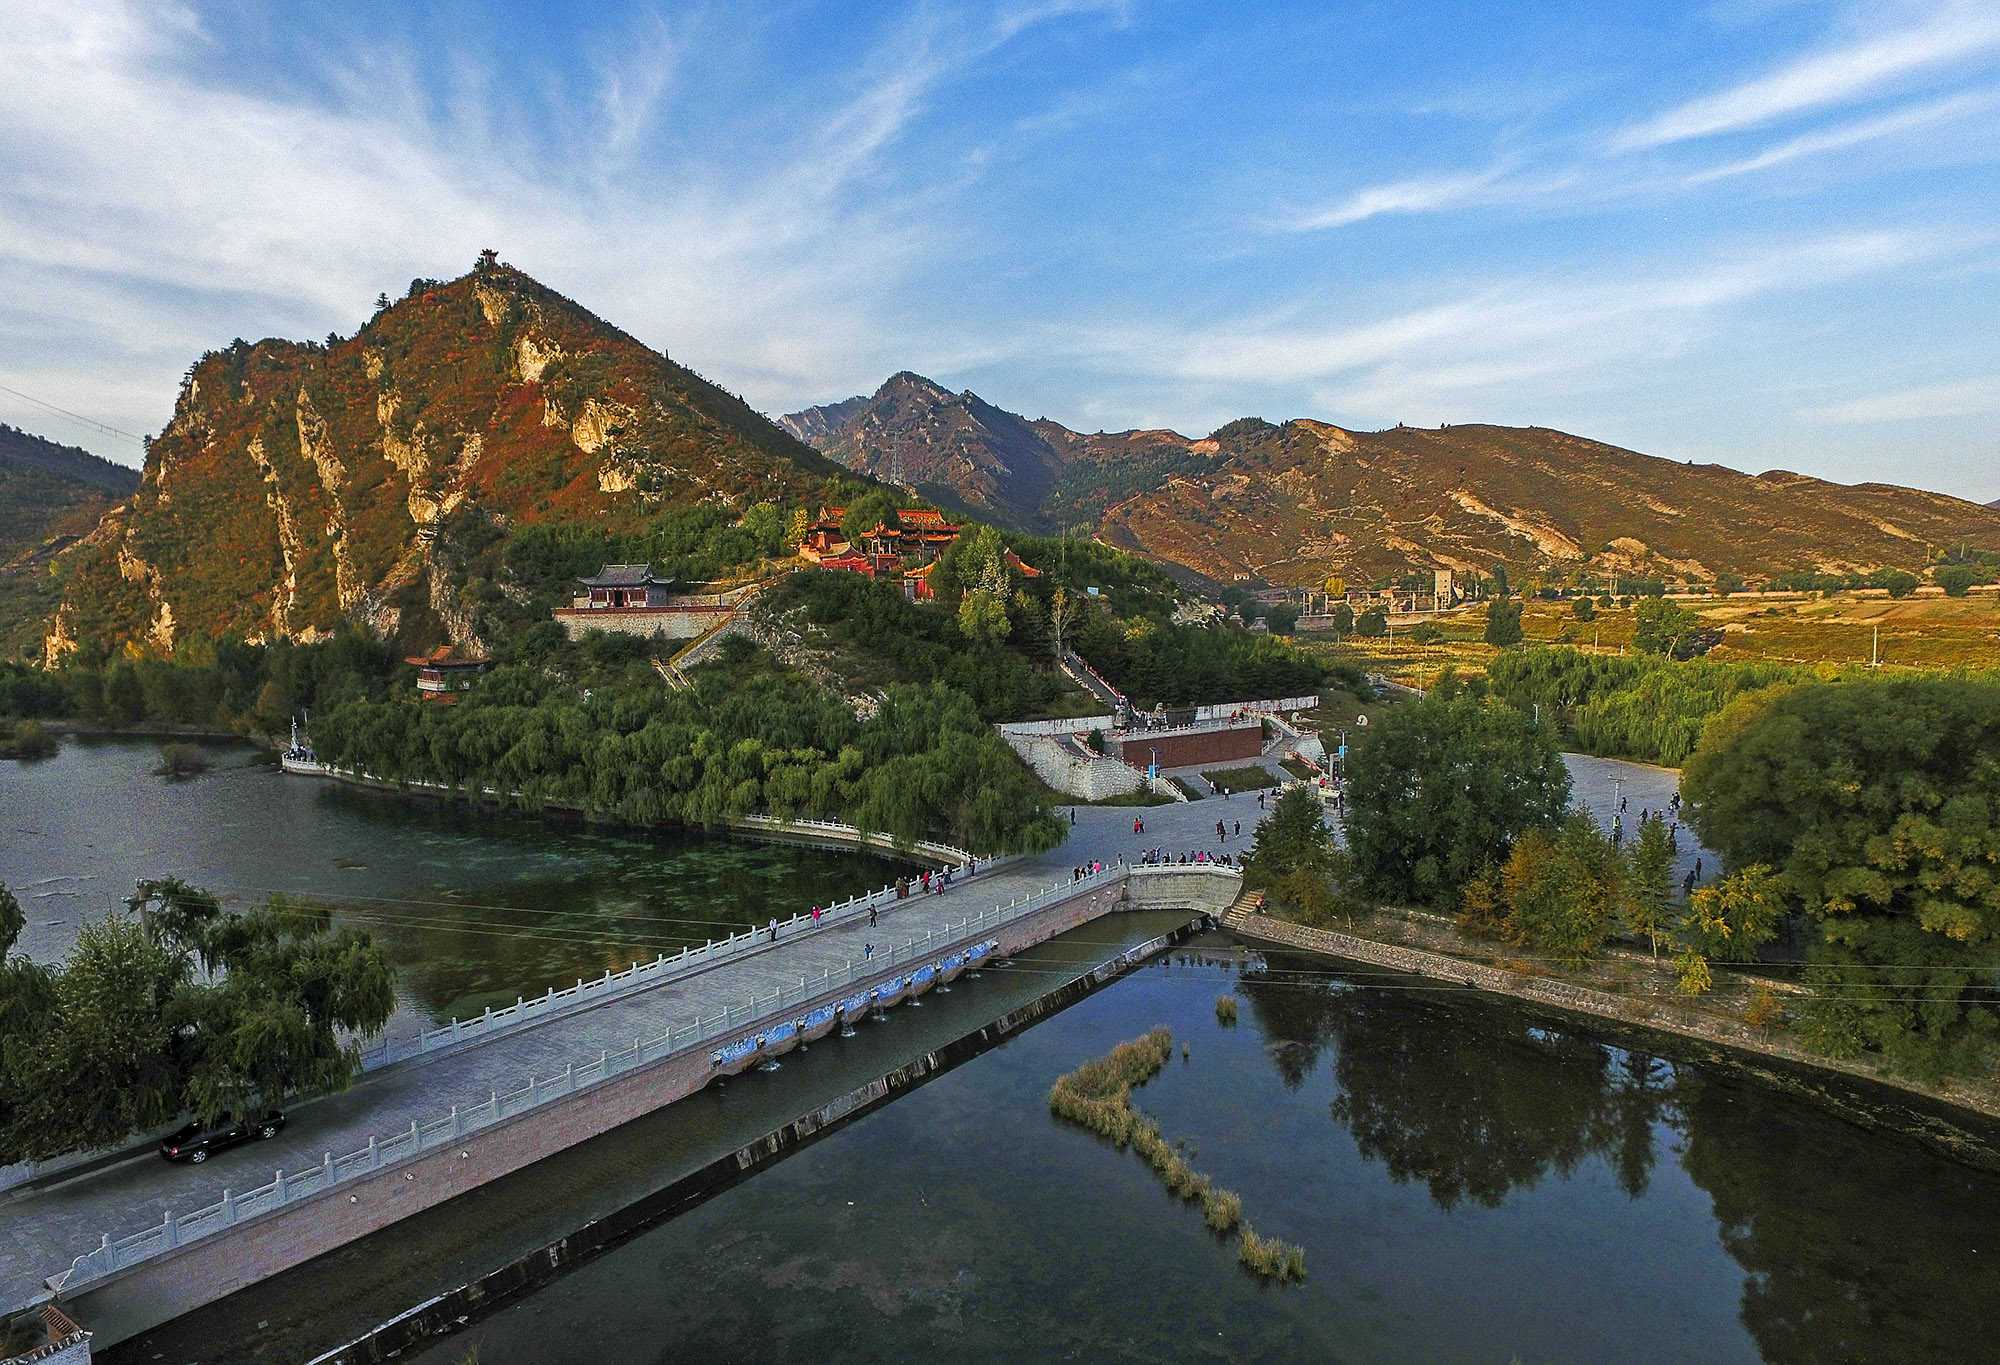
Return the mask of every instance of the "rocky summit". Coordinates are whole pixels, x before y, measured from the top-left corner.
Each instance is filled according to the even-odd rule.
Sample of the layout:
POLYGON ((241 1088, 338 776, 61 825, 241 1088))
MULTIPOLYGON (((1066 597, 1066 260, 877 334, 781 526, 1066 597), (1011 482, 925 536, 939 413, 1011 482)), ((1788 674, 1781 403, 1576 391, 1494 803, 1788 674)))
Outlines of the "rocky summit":
POLYGON ((753 501, 809 498, 837 468, 736 398, 490 255, 472 273, 451 282, 417 280, 399 303, 386 300, 355 336, 325 342, 238 341, 190 368, 170 423, 151 443, 137 494, 69 552, 60 606, 47 630, 43 653, 52 662, 87 641, 101 648, 131 642, 169 651, 182 636, 312 640, 355 620, 385 639, 407 634, 470 643, 473 629, 458 567, 468 551, 542 519, 586 520, 616 532, 667 506, 707 503, 737 510, 753 501))
POLYGON ((1933 551, 1963 541, 2000 546, 1997 508, 1890 484, 1841 485, 1776 469, 1754 476, 1721 465, 1666 460, 1550 429, 1470 425, 1361 432, 1303 418, 1279 424, 1244 418, 1199 439, 1161 430, 1085 435, 1045 418, 1033 422, 904 372, 875 394, 786 417, 786 427, 848 466, 910 486, 1003 523, 1025 528, 1085 530, 1110 543, 1213 577, 1309 584, 1335 574, 1358 580, 1438 568, 1486 574, 1502 564, 1517 577, 1578 571, 1711 581, 1719 576, 1925 567, 1933 551))

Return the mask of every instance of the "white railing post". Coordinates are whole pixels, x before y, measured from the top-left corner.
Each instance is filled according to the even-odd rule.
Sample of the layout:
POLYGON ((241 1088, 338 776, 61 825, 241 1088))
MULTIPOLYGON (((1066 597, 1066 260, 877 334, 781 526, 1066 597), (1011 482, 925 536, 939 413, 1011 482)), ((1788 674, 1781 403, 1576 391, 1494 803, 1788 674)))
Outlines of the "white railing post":
POLYGON ((454 1139, 461 1135, 461 1124, 459 1107, 455 1104, 450 1107, 450 1134, 454 1139))
POLYGON ((164 1213, 163 1219, 164 1243, 167 1248, 172 1248, 178 1245, 178 1231, 176 1219, 170 1210, 164 1213))
POLYGON ((380 1156, 378 1138, 372 1133, 369 1138, 368 1150, 369 1169, 372 1171, 380 1168, 380 1156))
POLYGON ((225 1188, 221 1202, 224 1225, 234 1224, 235 1219, 235 1206, 232 1191, 225 1188))

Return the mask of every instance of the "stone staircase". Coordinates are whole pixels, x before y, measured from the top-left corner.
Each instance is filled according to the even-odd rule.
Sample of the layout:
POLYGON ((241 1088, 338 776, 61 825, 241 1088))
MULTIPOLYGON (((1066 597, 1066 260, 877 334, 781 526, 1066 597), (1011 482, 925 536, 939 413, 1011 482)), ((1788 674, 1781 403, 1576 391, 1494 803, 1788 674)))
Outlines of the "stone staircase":
POLYGON ((1253 914, 1258 913, 1263 897, 1261 892, 1244 890, 1230 907, 1221 915, 1221 924, 1226 928, 1238 928, 1253 914))

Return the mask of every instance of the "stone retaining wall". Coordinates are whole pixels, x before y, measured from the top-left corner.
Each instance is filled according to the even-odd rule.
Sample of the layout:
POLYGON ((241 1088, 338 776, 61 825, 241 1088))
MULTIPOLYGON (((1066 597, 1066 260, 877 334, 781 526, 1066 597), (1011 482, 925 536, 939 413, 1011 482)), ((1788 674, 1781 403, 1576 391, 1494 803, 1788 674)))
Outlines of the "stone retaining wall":
POLYGON ((1760 1031, 1742 1022, 1687 1008, 1662 1008, 1655 1003, 1402 945, 1383 943, 1333 931, 1313 929, 1259 914, 1249 916, 1233 931, 1246 938, 1368 964, 1612 1020, 1624 1025, 1663 1031, 1859 1079, 1994 1117, 2000 1116, 2000 1103, 1991 1095, 1950 1085, 1930 1086, 1879 1072, 1867 1065, 1828 1057, 1808 1050, 1785 1034, 1760 1031))

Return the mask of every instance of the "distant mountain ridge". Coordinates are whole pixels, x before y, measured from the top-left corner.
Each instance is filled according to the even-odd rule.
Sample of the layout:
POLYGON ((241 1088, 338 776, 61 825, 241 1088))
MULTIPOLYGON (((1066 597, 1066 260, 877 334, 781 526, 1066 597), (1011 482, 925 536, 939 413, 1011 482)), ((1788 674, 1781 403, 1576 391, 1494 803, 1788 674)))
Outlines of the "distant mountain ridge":
POLYGON ((1550 429, 1467 425, 1360 432, 1306 419, 1277 424, 1246 417, 1199 439, 1164 430, 1084 435, 1046 418, 1031 421, 904 371, 867 396, 782 418, 787 428, 847 466, 906 484, 1003 524, 1034 530, 1083 529, 1121 547, 1225 581, 1240 577, 1309 584, 1335 574, 1355 580, 1440 568, 1487 574, 1504 565, 1515 578, 1580 571, 1712 581, 1717 575, 1925 567, 1932 549, 1963 540, 2000 550, 2000 508, 1888 484, 1840 485, 1780 469, 1754 476, 1721 466, 1661 459, 1550 429))
POLYGON ((79 447, 64 445, 4 423, 0 423, 0 460, 58 475, 99 489, 118 498, 129 497, 139 486, 141 471, 106 459, 79 447))
POLYGON ((479 596, 501 590, 467 580, 467 560, 533 522, 565 518, 620 533, 661 507, 812 500, 838 468, 731 395, 516 270, 488 257, 472 273, 451 282, 420 280, 346 340, 236 342, 193 366, 168 425, 150 444, 139 492, 65 558, 65 589, 42 650, 52 660, 84 645, 98 652, 128 643, 169 652, 184 634, 315 640, 351 621, 415 648, 447 640, 478 648, 479 596))
POLYGON ((38 653, 40 642, 39 623, 55 609, 59 590, 49 571, 56 556, 90 533, 112 504, 133 494, 140 472, 6 424, 0 424, 0 658, 38 653))

